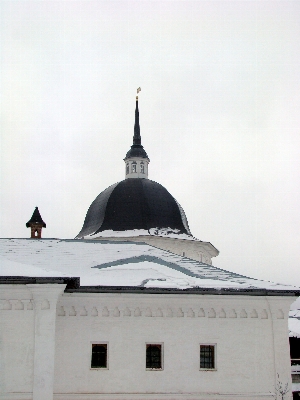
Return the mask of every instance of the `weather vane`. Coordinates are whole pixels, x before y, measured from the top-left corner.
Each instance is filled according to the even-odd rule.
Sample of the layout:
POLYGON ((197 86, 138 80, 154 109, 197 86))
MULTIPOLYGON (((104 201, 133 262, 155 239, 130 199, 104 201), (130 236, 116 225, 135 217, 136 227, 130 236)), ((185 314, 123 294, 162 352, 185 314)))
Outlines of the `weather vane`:
MULTIPOLYGON (((137 94, 141 91, 141 87, 140 86, 137 90, 137 94)), ((138 99, 138 96, 136 96, 136 99, 138 99)))

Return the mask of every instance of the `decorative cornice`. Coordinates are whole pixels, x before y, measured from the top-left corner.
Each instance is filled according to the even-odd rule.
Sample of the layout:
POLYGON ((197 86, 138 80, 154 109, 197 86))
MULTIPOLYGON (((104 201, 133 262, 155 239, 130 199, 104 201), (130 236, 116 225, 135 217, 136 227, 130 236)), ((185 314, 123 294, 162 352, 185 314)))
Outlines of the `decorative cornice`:
MULTIPOLYGON (((165 317, 170 318, 207 318, 211 319, 215 318, 248 319, 246 318, 257 319, 267 319, 272 318, 266 308, 237 308, 223 307, 219 308, 209 307, 188 307, 184 306, 180 307, 150 307, 137 305, 128 307, 118 306, 101 305, 101 306, 81 304, 80 305, 73 303, 75 304, 58 304, 57 311, 57 316, 64 317, 82 317, 117 318, 134 318, 138 317, 153 318, 161 318, 165 317)), ((285 319, 283 310, 278 308, 276 315, 272 315, 273 319, 285 319)))
MULTIPOLYGON (((53 393, 53 400, 142 400, 205 400, 209 399, 226 400, 240 399, 247 400, 268 400, 274 399, 274 393, 270 392, 266 393, 262 392, 247 392, 247 394, 238 392, 233 393, 223 392, 216 393, 206 392, 193 393, 189 392, 185 392, 181 393, 53 393)), ((0 394, 0 400, 32 400, 32 392, 28 393, 15 393, 11 392, 11 393, 0 394)), ((201 371, 202 373, 206 373, 206 371, 201 371)))

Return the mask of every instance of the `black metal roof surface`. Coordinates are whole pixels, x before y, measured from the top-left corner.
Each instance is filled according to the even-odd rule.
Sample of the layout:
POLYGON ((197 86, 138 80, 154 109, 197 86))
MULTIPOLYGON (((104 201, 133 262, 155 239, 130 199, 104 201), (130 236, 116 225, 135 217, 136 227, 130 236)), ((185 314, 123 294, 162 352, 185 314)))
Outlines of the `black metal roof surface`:
POLYGON ((150 158, 148 156, 142 145, 134 144, 133 144, 130 149, 127 153, 124 159, 125 160, 126 160, 133 157, 138 157, 148 159, 150 158))
POLYGON ((186 217, 182 208, 168 191, 160 184, 148 179, 136 178, 130 178, 122 181, 111 186, 98 195, 88 210, 83 227, 76 238, 82 238, 89 235, 93 235, 107 230, 120 231, 127 231, 140 229, 147 230, 154 228, 170 228, 184 234, 191 235, 186 217))
POLYGON ((42 224, 43 227, 46 228, 46 223, 43 221, 38 208, 37 206, 34 211, 30 220, 26 223, 26 227, 30 227, 32 223, 33 224, 42 224))

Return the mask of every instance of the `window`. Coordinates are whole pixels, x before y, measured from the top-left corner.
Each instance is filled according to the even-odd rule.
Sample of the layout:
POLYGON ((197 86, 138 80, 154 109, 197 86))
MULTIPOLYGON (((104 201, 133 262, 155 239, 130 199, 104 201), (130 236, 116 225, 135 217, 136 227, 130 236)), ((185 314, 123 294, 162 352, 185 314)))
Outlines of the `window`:
POLYGON ((215 366, 215 345, 200 345, 200 369, 207 369, 205 370, 212 369, 216 369, 215 366))
POLYGON ((294 337, 290 337, 289 339, 290 347, 291 366, 297 365, 299 365, 300 367, 300 338, 294 337))
POLYGON ((129 174, 129 163, 126 163, 126 175, 129 174))
POLYGON ((102 368, 106 369, 108 368, 107 363, 107 344, 103 343, 99 344, 92 344, 92 351, 91 364, 91 368, 102 368))
POLYGON ((135 173, 137 172, 137 166, 136 162, 132 162, 132 171, 130 172, 135 173))
POLYGON ((144 174, 145 173, 144 168, 144 162, 141 162, 140 165, 140 172, 144 174))
POLYGON ((153 370, 162 370, 162 345, 160 344, 146 344, 146 369, 153 370))

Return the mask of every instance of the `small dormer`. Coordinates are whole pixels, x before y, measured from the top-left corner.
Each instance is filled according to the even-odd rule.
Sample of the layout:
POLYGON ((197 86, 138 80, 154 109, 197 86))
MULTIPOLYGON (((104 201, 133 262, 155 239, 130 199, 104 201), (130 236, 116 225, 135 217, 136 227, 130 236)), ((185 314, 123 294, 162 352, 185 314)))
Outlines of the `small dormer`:
POLYGON ((31 230, 31 238, 40 239, 41 237, 42 232, 42 228, 46 228, 46 223, 43 221, 38 208, 37 206, 34 211, 30 220, 26 223, 26 227, 29 228, 30 226, 31 230))
MULTIPOLYGON (((125 179, 132 178, 148 178, 148 165, 150 161, 146 152, 141 144, 140 128, 139 121, 138 95, 136 96, 135 122, 134 129, 133 144, 130 150, 128 151, 124 160, 125 162, 125 179)), ((139 87, 138 92, 141 91, 139 87)))

